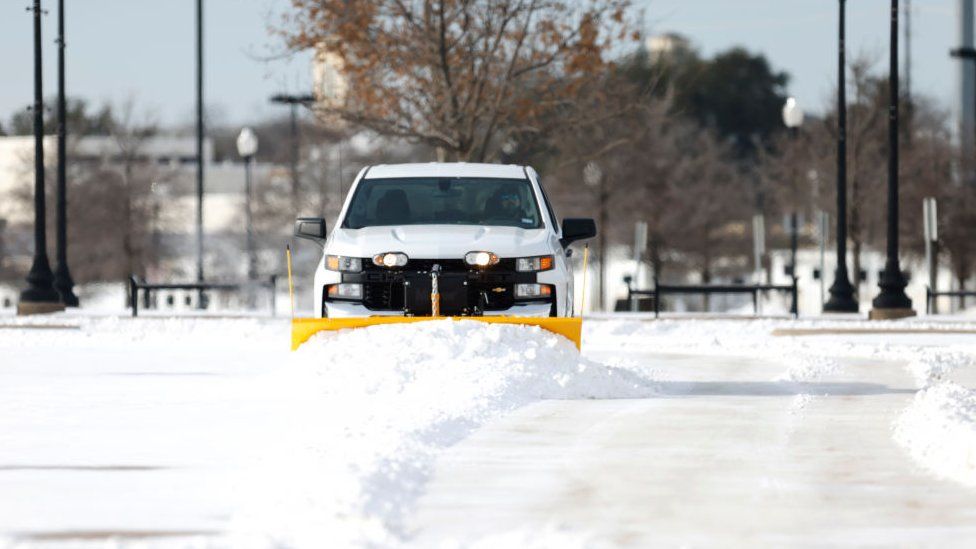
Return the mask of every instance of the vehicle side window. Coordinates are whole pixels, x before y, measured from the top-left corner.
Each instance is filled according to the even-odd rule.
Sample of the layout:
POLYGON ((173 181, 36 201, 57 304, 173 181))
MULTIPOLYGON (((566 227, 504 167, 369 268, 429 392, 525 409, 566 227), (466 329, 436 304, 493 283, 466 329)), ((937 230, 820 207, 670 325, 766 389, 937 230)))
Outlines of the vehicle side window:
POLYGON ((537 179, 538 184, 542 194, 546 209, 548 213, 553 226, 553 230, 556 232, 560 232, 560 226, 550 200, 545 190, 545 188, 541 180, 542 179, 537 179))

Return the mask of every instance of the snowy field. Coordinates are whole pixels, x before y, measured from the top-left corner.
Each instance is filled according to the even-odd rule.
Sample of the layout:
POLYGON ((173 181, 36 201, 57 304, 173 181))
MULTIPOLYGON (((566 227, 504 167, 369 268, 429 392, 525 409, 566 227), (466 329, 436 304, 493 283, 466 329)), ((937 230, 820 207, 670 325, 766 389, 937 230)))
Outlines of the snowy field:
POLYGON ((287 350, 288 321, 244 318, 141 318, 58 315, 41 319, 0 317, 0 547, 112 547, 539 546, 972 546, 976 528, 976 321, 877 323, 841 320, 713 320, 606 317, 586 321, 583 356, 566 340, 534 328, 445 321, 318 335, 294 354, 287 350))

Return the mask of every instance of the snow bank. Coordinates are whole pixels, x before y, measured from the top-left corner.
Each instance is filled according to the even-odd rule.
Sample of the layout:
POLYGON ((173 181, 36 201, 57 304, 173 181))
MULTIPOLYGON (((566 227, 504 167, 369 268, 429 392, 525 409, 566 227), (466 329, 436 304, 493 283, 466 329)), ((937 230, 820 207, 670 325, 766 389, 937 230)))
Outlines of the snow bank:
POLYGON ((902 413, 895 426, 895 439, 904 446, 918 463, 938 476, 976 487, 976 391, 951 382, 942 382, 919 391, 908 408, 902 413))
MULTIPOLYGON (((950 378, 976 366, 976 338, 963 332, 972 329, 972 323, 937 321, 924 319, 896 322, 817 320, 718 320, 664 319, 649 323, 631 319, 591 323, 584 339, 589 348, 651 350, 655 352, 736 355, 760 358, 781 364, 785 370, 773 380, 783 383, 819 382, 825 377, 844 378, 844 365, 852 359, 874 362, 882 361, 904 365, 919 390, 907 409, 895 419, 893 432, 896 439, 919 465, 942 477, 976 486, 976 391, 951 382, 950 378), (778 328, 823 330, 825 334, 795 337, 771 335, 778 328), (906 328, 920 329, 923 333, 890 335, 884 331, 906 328), (869 330, 874 333, 854 334, 850 330, 869 330), (960 334, 946 333, 956 329, 960 334)), ((816 396, 803 394, 799 384, 788 413, 799 417, 816 396)))
POLYGON ((918 387, 923 388, 931 384, 942 381, 954 370, 962 367, 976 365, 976 357, 974 353, 951 349, 922 349, 909 354, 910 358, 907 366, 908 370, 914 377, 918 387))
POLYGON ((264 483, 246 496, 250 508, 237 517, 234 531, 240 538, 234 545, 305 547, 317 545, 327 538, 335 545, 390 545, 410 540, 402 520, 422 490, 438 450, 453 444, 490 419, 525 404, 544 399, 618 398, 649 396, 654 386, 633 374, 583 359, 568 340, 534 327, 445 320, 406 325, 389 325, 317 335, 291 356, 285 369, 260 381, 270 390, 290 395, 291 405, 282 411, 290 417, 274 425, 291 425, 293 429, 268 433, 269 450, 256 458, 247 477, 264 483))
POLYGON ((590 322, 584 335, 584 345, 589 349, 612 349, 712 355, 733 355, 781 362, 787 370, 776 381, 811 381, 828 374, 837 374, 840 368, 833 359, 850 358, 905 363, 919 388, 944 378, 954 369, 976 364, 976 338, 965 332, 974 328, 971 323, 922 319, 902 321, 802 320, 758 319, 678 319, 670 318, 649 322, 632 319, 590 322), (776 329, 822 330, 823 335, 773 336, 776 329), (915 335, 896 332, 904 328, 919 330, 915 335))

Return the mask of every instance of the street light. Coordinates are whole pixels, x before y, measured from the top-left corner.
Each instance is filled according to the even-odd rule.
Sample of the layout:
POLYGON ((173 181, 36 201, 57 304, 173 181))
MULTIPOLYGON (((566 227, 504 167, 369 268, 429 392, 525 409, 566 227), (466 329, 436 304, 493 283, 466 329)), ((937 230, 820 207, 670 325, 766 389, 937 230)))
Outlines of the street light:
MULTIPOLYGON (((961 47, 950 50, 950 56, 966 61, 976 62, 976 48, 968 47, 961 47)), ((965 142, 965 139, 962 141, 965 142)))
POLYGON ((837 204, 837 232, 836 249, 837 263, 834 282, 829 289, 830 297, 822 309, 826 312, 840 312, 855 313, 860 310, 855 295, 855 290, 850 282, 847 267, 847 184, 846 161, 846 95, 845 0, 839 0, 838 105, 837 172, 836 198, 837 204))
POLYGON ((598 234, 599 256, 599 300, 600 310, 606 310, 605 295, 606 263, 606 231, 607 209, 607 192, 604 174, 600 166, 596 162, 592 161, 586 164, 583 169, 583 178, 586 185, 597 190, 598 202, 598 216, 599 230, 598 234))
POLYGON ((42 9, 40 0, 33 0, 33 35, 34 57, 34 83, 33 124, 35 145, 34 226, 34 255, 31 268, 26 278, 29 286, 21 292, 18 307, 18 314, 48 313, 63 310, 59 295, 53 286, 53 277, 46 251, 46 226, 44 160, 43 143, 43 104, 41 26, 42 9))
POLYGON ((899 13, 898 0, 891 0, 889 96, 889 133, 887 248, 886 264, 879 281, 880 293, 873 301, 873 308, 870 314, 870 319, 891 319, 915 316, 911 301, 905 293, 906 281, 900 269, 898 224, 899 218, 899 203, 898 188, 899 168, 898 164, 899 150, 898 136, 899 114, 898 17, 899 13))
POLYGON ((59 294, 63 304, 68 307, 79 307, 79 300, 73 291, 74 284, 67 261, 67 218, 66 169, 66 130, 65 67, 64 10, 64 0, 58 0, 58 83, 57 106, 57 190, 56 217, 56 252, 57 266, 55 270, 55 277, 53 285, 59 294))
POLYGON ((298 169, 299 143, 297 123, 297 107, 300 105, 309 105, 315 102, 315 96, 310 94, 299 95, 277 94, 270 98, 271 103, 286 105, 290 106, 290 126, 291 148, 290 160, 292 205, 294 216, 299 214, 298 194, 300 185, 298 169))
POLYGON ((247 277, 252 281, 257 278, 257 263, 253 233, 253 219, 251 199, 252 190, 251 175, 251 166, 252 160, 258 149, 258 138, 251 128, 244 126, 237 138, 236 144, 239 155, 243 158, 245 166, 245 208, 246 230, 246 245, 248 261, 247 277))
POLYGON ((789 97, 783 107, 782 114, 785 125, 792 130, 799 128, 802 124, 804 120, 804 112, 794 97, 789 97))
MULTIPOLYGON (((196 274, 197 282, 202 284, 204 279, 204 150, 204 91, 203 22, 203 0, 196 0, 196 75, 196 199, 196 274)), ((198 294, 198 308, 205 309, 208 300, 206 295, 201 288, 198 294)))
POLYGON ((153 181, 150 186, 150 191, 152 198, 152 248, 153 252, 152 259, 152 264, 156 273, 159 270, 162 256, 162 222, 160 216, 163 205, 168 203, 170 199, 169 187, 164 183, 157 181, 153 181))
POLYGON ((515 154, 518 149, 518 142, 513 138, 509 138, 501 145, 501 155, 500 160, 502 164, 512 164, 515 160, 515 154))
MULTIPOLYGON (((791 278, 795 278, 797 274, 798 223, 797 207, 796 200, 797 189, 796 184, 796 176, 795 172, 791 176, 791 185, 792 189, 791 198, 790 229, 790 247, 791 251, 790 274, 791 278)), ((782 115, 784 123, 790 131, 794 144, 798 135, 799 129, 803 122, 804 118, 804 112, 799 106, 795 98, 791 97, 787 99, 782 110, 782 115)), ((793 160, 794 167, 796 159, 793 160)))

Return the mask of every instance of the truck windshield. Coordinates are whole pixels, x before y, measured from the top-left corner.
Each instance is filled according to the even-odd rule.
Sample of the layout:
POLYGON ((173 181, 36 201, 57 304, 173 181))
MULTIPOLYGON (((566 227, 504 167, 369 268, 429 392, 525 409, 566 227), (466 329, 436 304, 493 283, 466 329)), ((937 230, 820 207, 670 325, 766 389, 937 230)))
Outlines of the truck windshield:
POLYGON ((503 226, 533 229, 542 227, 539 210, 530 181, 522 179, 471 178, 390 178, 386 179, 363 179, 358 185, 342 227, 352 229, 376 226, 442 224, 503 226))

